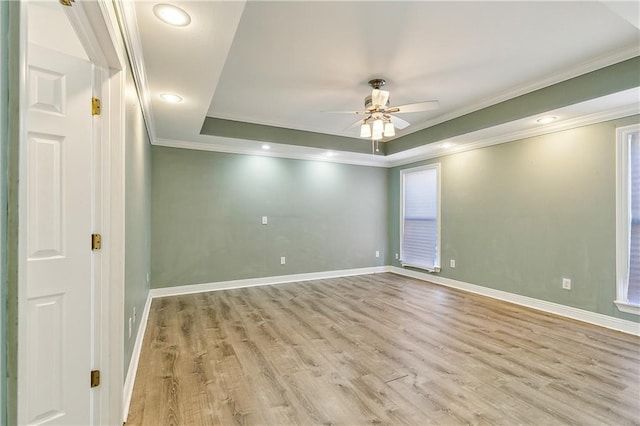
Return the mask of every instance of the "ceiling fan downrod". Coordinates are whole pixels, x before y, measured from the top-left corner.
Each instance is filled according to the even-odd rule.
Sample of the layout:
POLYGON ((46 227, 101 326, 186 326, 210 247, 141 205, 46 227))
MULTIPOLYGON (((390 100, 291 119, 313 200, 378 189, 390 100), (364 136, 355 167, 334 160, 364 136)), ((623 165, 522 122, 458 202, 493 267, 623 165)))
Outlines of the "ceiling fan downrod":
POLYGON ((386 81, 383 79, 373 79, 368 82, 368 84, 374 89, 378 89, 378 90, 386 84, 386 81))

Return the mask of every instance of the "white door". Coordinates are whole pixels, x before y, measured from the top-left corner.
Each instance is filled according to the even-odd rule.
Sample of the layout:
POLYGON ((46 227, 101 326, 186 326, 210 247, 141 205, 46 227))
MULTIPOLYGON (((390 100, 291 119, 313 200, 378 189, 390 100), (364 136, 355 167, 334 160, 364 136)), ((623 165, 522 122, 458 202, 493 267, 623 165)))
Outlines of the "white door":
POLYGON ((90 376, 92 349, 92 256, 91 243, 93 201, 92 196, 92 117, 91 112, 92 64, 88 61, 29 43, 27 66, 27 114, 26 118, 27 196, 27 225, 26 307, 26 338, 21 341, 27 346, 19 352, 27 356, 18 362, 24 363, 20 400, 22 420, 29 424, 67 425, 92 423, 90 376))

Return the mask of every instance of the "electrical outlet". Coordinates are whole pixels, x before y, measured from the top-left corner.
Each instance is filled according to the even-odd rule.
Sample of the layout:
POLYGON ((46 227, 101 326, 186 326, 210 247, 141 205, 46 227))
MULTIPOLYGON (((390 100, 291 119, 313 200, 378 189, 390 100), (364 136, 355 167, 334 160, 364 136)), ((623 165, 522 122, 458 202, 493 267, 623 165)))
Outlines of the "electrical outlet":
POLYGON ((131 338, 132 332, 132 319, 130 316, 128 323, 128 338, 131 338))
POLYGON ((451 268, 455 268, 456 267, 456 263, 455 259, 450 259, 450 266, 451 268))
POLYGON ((281 257, 280 259, 280 263, 281 265, 285 265, 286 263, 286 259, 285 257, 281 257))
POLYGON ((397 253, 395 253, 395 259, 398 260, 399 258, 399 254, 397 253))
POLYGON ((262 216, 262 223, 263 225, 267 225, 268 224, 268 220, 267 216, 262 216))
POLYGON ((378 258, 380 257, 380 253, 379 251, 375 251, 375 257, 378 258))
POLYGON ((572 289, 571 288, 571 279, 567 278, 562 278, 562 288, 568 290, 572 289))

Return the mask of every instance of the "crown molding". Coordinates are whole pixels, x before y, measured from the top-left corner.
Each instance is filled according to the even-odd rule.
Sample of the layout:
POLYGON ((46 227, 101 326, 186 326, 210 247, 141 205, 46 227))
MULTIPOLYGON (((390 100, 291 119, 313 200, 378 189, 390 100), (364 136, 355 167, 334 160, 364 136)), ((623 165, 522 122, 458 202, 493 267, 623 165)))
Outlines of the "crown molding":
POLYGON ((120 26, 129 62, 142 108, 146 128, 151 140, 155 140, 155 121, 153 115, 151 100, 151 94, 145 69, 142 44, 138 27, 135 9, 135 2, 123 0, 115 0, 114 4, 117 14, 120 18, 120 26))
MULTIPOLYGON (((267 151, 260 148, 263 142, 249 141, 241 141, 249 143, 254 146, 240 146, 236 144, 222 144, 211 142, 206 142, 186 141, 171 139, 156 138, 152 140, 152 145, 157 146, 177 148, 245 155, 252 155, 257 156, 328 162, 363 166, 382 167, 388 167, 386 158, 382 156, 378 156, 371 154, 352 153, 343 151, 332 151, 332 157, 326 154, 330 151, 323 149, 311 148, 296 146, 297 152, 290 152, 291 145, 268 143, 273 148, 267 151), (286 149, 282 152, 278 152, 273 149, 280 145, 286 149)), ((236 142, 241 140, 224 138, 232 142, 236 142)))

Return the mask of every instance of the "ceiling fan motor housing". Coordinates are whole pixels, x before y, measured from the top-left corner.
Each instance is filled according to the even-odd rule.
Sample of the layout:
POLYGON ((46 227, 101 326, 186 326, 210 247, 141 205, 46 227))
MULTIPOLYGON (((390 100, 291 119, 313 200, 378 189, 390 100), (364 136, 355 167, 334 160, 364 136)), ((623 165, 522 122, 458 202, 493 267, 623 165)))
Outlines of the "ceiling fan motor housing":
MULTIPOLYGON (((374 109, 374 108, 371 95, 370 95, 366 97, 365 96, 364 105, 364 106, 366 110, 370 110, 374 109)), ((385 108, 389 107, 390 103, 390 98, 389 98, 384 106, 384 108, 385 108)))

